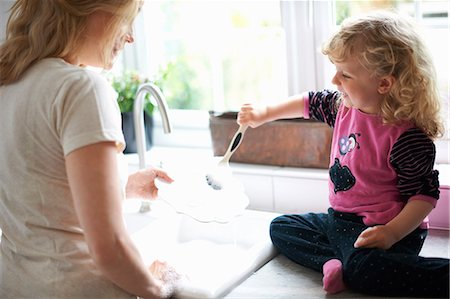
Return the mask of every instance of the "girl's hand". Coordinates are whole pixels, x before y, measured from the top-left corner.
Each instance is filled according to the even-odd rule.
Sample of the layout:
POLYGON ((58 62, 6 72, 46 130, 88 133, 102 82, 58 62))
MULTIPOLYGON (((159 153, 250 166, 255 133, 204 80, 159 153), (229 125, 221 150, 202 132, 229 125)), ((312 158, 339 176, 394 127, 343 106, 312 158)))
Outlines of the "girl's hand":
POLYGON ((359 236, 354 244, 354 248, 373 248, 388 249, 394 244, 398 241, 394 233, 385 225, 380 225, 378 226, 370 227, 363 231, 359 236))
POLYGON ((181 275, 171 266, 165 262, 160 261, 156 260, 150 265, 149 269, 153 276, 159 283, 159 288, 160 292, 159 297, 164 298, 170 298, 176 290, 177 286, 181 279, 181 275))
POLYGON ((247 125, 253 128, 255 128, 265 123, 266 122, 267 114, 267 109, 266 107, 262 107, 258 108, 251 104, 244 104, 241 108, 240 112, 238 114, 238 118, 237 120, 238 124, 243 125, 247 125))
POLYGON ((173 179, 164 171, 160 169, 151 167, 137 171, 129 176, 126 187, 126 197, 129 198, 155 199, 158 194, 158 189, 155 184, 155 180, 157 178, 169 183, 173 182, 173 179))

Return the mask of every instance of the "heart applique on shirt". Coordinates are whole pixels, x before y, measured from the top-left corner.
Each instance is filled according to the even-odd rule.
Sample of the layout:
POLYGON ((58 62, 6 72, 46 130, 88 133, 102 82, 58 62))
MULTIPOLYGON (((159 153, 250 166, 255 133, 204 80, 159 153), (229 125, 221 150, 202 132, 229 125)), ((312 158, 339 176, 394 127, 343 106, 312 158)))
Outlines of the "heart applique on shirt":
POLYGON ((331 180, 334 184, 334 192, 336 193, 339 191, 346 191, 350 189, 355 185, 356 181, 355 177, 353 175, 350 170, 347 166, 342 166, 338 158, 335 158, 335 162, 333 166, 330 168, 329 172, 331 180))

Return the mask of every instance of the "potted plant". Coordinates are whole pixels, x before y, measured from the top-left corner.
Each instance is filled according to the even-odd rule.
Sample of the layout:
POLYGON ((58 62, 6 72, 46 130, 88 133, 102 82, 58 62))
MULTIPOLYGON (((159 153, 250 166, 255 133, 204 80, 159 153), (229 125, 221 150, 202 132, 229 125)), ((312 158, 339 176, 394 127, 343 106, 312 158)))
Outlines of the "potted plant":
MULTIPOLYGON (((139 86, 143 83, 149 82, 149 78, 144 78, 135 71, 124 71, 121 75, 112 77, 111 82, 113 87, 118 94, 117 100, 122 114, 122 128, 124 135, 126 144, 125 153, 136 153, 136 146, 133 111, 135 98, 139 86)), ((152 146, 152 138, 153 120, 152 115, 154 108, 154 106, 150 100, 150 95, 146 93, 144 108, 144 118, 147 150, 152 146)))

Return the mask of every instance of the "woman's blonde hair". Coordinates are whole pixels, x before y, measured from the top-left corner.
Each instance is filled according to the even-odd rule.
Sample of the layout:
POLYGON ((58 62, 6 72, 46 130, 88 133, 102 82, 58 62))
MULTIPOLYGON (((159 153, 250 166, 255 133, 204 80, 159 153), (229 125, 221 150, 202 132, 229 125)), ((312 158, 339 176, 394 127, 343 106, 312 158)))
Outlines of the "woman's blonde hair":
POLYGON ((110 64, 110 54, 113 48, 116 36, 124 22, 131 25, 138 11, 142 1, 134 0, 47 0, 43 1, 33 0, 17 0, 12 7, 10 16, 7 25, 6 40, 0 47, 0 86, 12 83, 18 80, 27 69, 39 60, 50 57, 68 58, 78 51, 85 37, 86 24, 89 16, 95 12, 104 12, 112 16, 106 29, 107 35, 105 39, 101 62, 106 66, 110 64))
POLYGON ((440 100, 436 82, 436 76, 433 63, 423 41, 413 23, 398 15, 390 12, 376 12, 365 16, 352 19, 345 20, 340 29, 323 47, 322 52, 329 57, 332 62, 342 62, 351 57, 356 57, 361 64, 375 76, 382 77, 391 75, 395 78, 395 82, 391 90, 386 96, 381 106, 381 115, 385 123, 393 124, 403 121, 409 121, 422 130, 432 139, 443 135, 443 127, 440 117, 440 100))

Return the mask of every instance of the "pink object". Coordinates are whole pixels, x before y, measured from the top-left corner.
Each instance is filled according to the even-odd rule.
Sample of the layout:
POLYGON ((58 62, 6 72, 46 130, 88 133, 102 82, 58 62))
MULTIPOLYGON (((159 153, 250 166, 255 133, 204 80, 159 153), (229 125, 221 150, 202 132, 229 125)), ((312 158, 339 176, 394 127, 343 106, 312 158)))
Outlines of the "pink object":
MULTIPOLYGON (((397 186, 398 174, 389 161, 391 150, 398 139, 407 129, 411 128, 412 124, 406 122, 395 126, 386 126, 379 116, 367 114, 359 110, 341 105, 337 114, 333 135, 333 142, 331 150, 330 177, 329 183, 331 207, 338 211, 356 214, 363 217, 363 222, 368 226, 387 223, 400 213, 406 203, 402 200, 397 186), (337 183, 332 183, 333 175, 337 183)), ((418 195, 415 199, 428 201, 435 206, 436 199, 425 195, 418 195)), ((425 222, 422 227, 427 227, 425 222)))
POLYGON ((343 281, 343 277, 342 264, 340 260, 336 259, 331 259, 324 264, 323 269, 323 275, 324 273, 323 282, 323 289, 329 294, 335 294, 343 291, 346 289, 345 285, 343 281))
POLYGON ((440 191, 440 198, 437 202, 436 206, 428 216, 429 220, 429 227, 435 229, 441 229, 450 230, 450 186, 441 186, 440 191))

